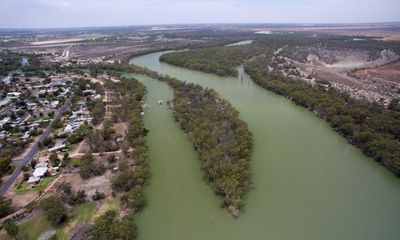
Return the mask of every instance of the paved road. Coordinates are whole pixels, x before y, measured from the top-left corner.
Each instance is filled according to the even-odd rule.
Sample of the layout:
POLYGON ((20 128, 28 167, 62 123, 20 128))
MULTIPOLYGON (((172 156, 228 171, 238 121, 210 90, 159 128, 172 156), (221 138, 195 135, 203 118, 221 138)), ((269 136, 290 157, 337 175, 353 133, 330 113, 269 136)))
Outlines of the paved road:
MULTIPOLYGON (((39 139, 32 147, 22 160, 18 166, 16 168, 12 174, 2 186, 1 185, 0 192, 0 196, 3 196, 14 182, 22 171, 22 168, 29 163, 30 163, 37 153, 39 148, 39 143, 41 142, 49 136, 51 132, 52 128, 52 124, 50 123, 39 139)), ((53 122, 61 118, 62 114, 67 110, 70 104, 70 100, 67 100, 65 104, 60 108, 57 114, 53 120, 53 122)))

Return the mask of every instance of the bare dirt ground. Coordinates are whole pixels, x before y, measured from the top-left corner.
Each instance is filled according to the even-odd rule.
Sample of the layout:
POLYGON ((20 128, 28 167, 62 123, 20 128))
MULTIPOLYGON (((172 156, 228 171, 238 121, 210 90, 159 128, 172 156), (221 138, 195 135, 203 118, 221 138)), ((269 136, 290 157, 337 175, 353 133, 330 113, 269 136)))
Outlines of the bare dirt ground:
POLYGON ((86 140, 83 140, 83 141, 79 143, 77 147, 74 151, 70 153, 70 156, 73 158, 75 155, 87 153, 90 149, 90 147, 86 140))
POLYGON ((369 68, 357 70, 351 73, 351 76, 355 77, 359 79, 366 79, 372 81, 381 82, 379 83, 385 84, 400 83, 400 61, 398 61, 393 63, 379 67, 369 68))
POLYGON ((115 129, 116 134, 120 135, 125 136, 126 132, 127 132, 128 128, 127 122, 123 122, 119 123, 115 123, 113 126, 114 131, 115 129))
POLYGON ((15 194, 11 197, 12 201, 12 206, 16 209, 22 208, 23 207, 34 200, 38 197, 38 192, 34 191, 32 191, 22 194, 15 195, 17 194, 15 194))
POLYGON ((85 180, 80 177, 78 171, 74 173, 66 173, 61 176, 60 177, 59 182, 65 181, 71 183, 71 184, 73 191, 84 190, 88 196, 91 196, 97 191, 105 193, 108 196, 110 196, 112 192, 111 185, 111 181, 113 174, 110 170, 107 170, 105 174, 101 176, 96 176, 85 180))
POLYGON ((9 48, 12 50, 31 53, 39 51, 39 52, 43 52, 55 54, 64 58, 68 49, 68 59, 75 59, 84 60, 93 59, 108 59, 120 60, 127 56, 138 53, 154 49, 172 48, 180 46, 184 46, 196 42, 195 40, 181 39, 173 39, 173 41, 156 41, 152 40, 140 41, 116 42, 75 42, 81 38, 81 35, 76 35, 73 39, 61 40, 57 39, 53 40, 49 39, 45 41, 35 43, 35 45, 30 44, 9 48))
MULTIPOLYGON (((362 50, 339 49, 334 49, 314 47, 296 47, 286 50, 284 59, 299 70, 302 76, 311 76, 316 78, 316 80, 325 80, 330 82, 332 86, 341 91, 349 93, 353 97, 370 101, 382 101, 387 105, 391 99, 400 97, 400 63, 399 56, 392 51, 370 52, 362 50)), ((303 77, 300 79, 308 80, 303 77)))
POLYGON ((23 208, 24 207, 30 203, 43 197, 46 196, 51 193, 54 192, 54 187, 59 181, 61 174, 57 177, 43 190, 43 194, 41 195, 36 191, 31 191, 21 194, 16 194, 17 189, 16 188, 16 183, 20 182, 22 179, 22 175, 20 175, 13 185, 6 194, 6 197, 12 199, 12 206, 17 209, 23 208))

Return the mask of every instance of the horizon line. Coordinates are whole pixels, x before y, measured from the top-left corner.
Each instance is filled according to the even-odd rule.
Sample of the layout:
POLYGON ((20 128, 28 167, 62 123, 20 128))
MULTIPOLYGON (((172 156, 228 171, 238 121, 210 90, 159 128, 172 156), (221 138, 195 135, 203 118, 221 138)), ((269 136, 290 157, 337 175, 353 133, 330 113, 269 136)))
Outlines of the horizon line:
POLYGON ((238 23, 240 22, 221 23, 215 22, 217 23, 171 23, 149 24, 140 24, 118 25, 101 25, 97 26, 65 27, 0 27, 0 31, 6 30, 10 31, 11 30, 64 30, 71 29, 69 30, 78 29, 83 29, 106 28, 120 28, 139 27, 162 26, 174 26, 197 25, 260 25, 264 24, 271 25, 327 25, 363 25, 386 24, 400 24, 400 20, 396 21, 392 21, 372 22, 348 22, 344 23, 340 22, 321 22, 317 23, 317 22, 313 23, 309 22, 296 23, 286 22, 288 23, 282 22, 275 22, 277 23, 269 22, 246 22, 238 23))

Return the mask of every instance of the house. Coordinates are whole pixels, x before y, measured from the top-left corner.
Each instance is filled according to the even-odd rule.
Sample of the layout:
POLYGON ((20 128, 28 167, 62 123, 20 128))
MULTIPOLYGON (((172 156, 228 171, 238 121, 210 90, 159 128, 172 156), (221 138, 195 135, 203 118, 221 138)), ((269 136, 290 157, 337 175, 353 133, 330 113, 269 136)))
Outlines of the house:
POLYGON ((31 178, 30 176, 27 183, 30 185, 35 185, 39 183, 40 181, 40 177, 31 176, 31 178))
POLYGON ((55 152, 59 150, 61 150, 67 146, 64 144, 64 140, 56 139, 56 143, 54 147, 48 149, 49 152, 55 152))
POLYGON ((99 94, 98 94, 94 96, 93 99, 98 100, 102 98, 103 97, 99 94))
POLYGON ((40 162, 35 165, 35 170, 37 168, 41 168, 46 167, 47 169, 48 165, 48 162, 42 161, 40 162))
POLYGON ((35 169, 32 175, 34 177, 40 177, 38 178, 45 176, 48 170, 48 167, 36 167, 35 165, 35 169))
POLYGON ((47 174, 48 170, 48 163, 43 161, 44 162, 40 162, 35 165, 35 169, 32 175, 28 180, 27 184, 28 183, 30 185, 35 185, 40 182, 41 177, 43 177, 47 174))
POLYGON ((9 134, 9 132, 4 130, 0 131, 0 139, 3 138, 7 137, 9 134))
POLYGON ((3 83, 8 85, 9 84, 11 83, 11 78, 8 76, 2 79, 2 81, 3 83))
POLYGON ((28 131, 27 130, 21 138, 23 141, 27 141, 28 140, 30 136, 30 132, 28 131))
POLYGON ((64 129, 63 134, 66 134, 73 133, 75 129, 72 127, 73 126, 68 124, 64 129))
POLYGON ((29 110, 33 110, 36 109, 37 105, 37 103, 29 102, 31 103, 27 103, 27 106, 29 110))
POLYGON ((1 120, 0 121, 0 127, 2 127, 12 119, 10 117, 6 117, 1 120))
POLYGON ((65 81, 61 79, 56 79, 58 80, 53 80, 49 85, 49 87, 53 88, 56 87, 62 87, 66 86, 66 85, 65 81))
POLYGON ((14 99, 18 98, 21 94, 22 93, 16 92, 10 92, 8 93, 7 94, 7 95, 9 98, 14 99))
POLYGON ((51 148, 48 149, 49 152, 56 152, 56 151, 64 149, 66 146, 67 145, 63 144, 61 145, 55 146, 51 148))
POLYGON ((96 94, 96 91, 94 90, 84 90, 83 93, 84 96, 92 95, 96 94))
POLYGON ((56 101, 52 101, 51 103, 51 107, 54 108, 55 108, 59 105, 59 101, 57 99, 56 101))

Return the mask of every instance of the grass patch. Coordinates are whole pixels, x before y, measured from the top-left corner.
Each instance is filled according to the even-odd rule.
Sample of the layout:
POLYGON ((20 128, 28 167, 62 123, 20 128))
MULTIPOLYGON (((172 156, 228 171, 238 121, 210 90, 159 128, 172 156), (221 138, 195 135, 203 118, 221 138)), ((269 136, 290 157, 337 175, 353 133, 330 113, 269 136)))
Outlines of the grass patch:
POLYGON ((69 165, 76 167, 79 167, 80 165, 80 159, 78 158, 74 158, 70 160, 69 165))
POLYGON ((45 232, 54 229, 48 221, 43 213, 39 213, 39 214, 26 222, 23 223, 19 225, 19 232, 18 239, 31 240, 36 240, 45 232))
POLYGON ((20 239, 35 240, 37 239, 46 231, 52 230, 53 228, 42 213, 39 213, 37 216, 26 222, 20 225, 19 226, 20 235, 20 239))
POLYGON ((78 224, 85 222, 86 224, 91 219, 93 215, 96 211, 96 206, 95 202, 88 202, 81 205, 76 209, 73 212, 70 219, 70 223, 75 225, 78 224))
POLYGON ((21 185, 20 183, 20 185, 17 189, 16 193, 19 194, 23 194, 27 192, 34 191, 38 192, 43 190, 56 178, 54 177, 44 177, 40 182, 35 188, 31 188, 25 180, 21 185))
POLYGON ((88 202, 81 205, 72 211, 72 212, 69 217, 69 221, 61 228, 57 231, 57 239, 59 240, 68 239, 68 234, 71 230, 74 227, 79 224, 84 223, 89 223, 96 211, 96 204, 93 202, 88 202))
POLYGON ((96 218, 100 216, 109 210, 118 210, 119 208, 119 202, 117 198, 113 197, 107 197, 105 200, 94 215, 93 215, 91 220, 93 221, 96 218))
MULTIPOLYGON (((29 240, 36 240, 45 232, 51 230, 55 230, 56 234, 57 240, 69 240, 68 235, 73 227, 79 224, 84 223, 92 223, 94 219, 100 216, 109 210, 113 209, 118 210, 119 202, 117 198, 111 197, 107 197, 98 210, 95 202, 88 202, 81 205, 72 210, 69 214, 69 218, 67 222, 60 226, 56 228, 52 227, 50 223, 47 220, 44 214, 40 212, 40 213, 31 219, 24 223, 19 225, 19 232, 18 239, 29 240)), ((3 229, 0 233, 0 239, 11 240, 3 229)))

